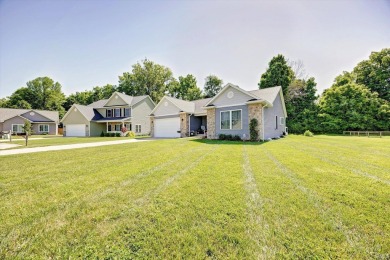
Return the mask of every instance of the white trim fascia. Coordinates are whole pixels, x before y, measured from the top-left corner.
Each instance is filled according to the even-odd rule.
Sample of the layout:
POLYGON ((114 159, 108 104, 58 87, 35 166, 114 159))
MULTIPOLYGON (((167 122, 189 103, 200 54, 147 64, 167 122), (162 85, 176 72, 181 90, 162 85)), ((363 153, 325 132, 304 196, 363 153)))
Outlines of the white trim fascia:
POLYGON ((247 104, 243 103, 241 104, 235 104, 220 106, 216 106, 213 108, 222 108, 231 107, 240 106, 244 106, 247 104))
POLYGON ((195 113, 192 115, 197 116, 207 116, 207 113, 195 113))
POLYGON ((243 93, 244 94, 249 96, 255 99, 258 99, 258 97, 246 91, 231 83, 227 83, 219 93, 215 96, 207 103, 206 102, 205 107, 212 103, 213 102, 224 92, 230 87, 231 87, 243 93))
POLYGON ((231 109, 233 110, 228 110, 220 111, 220 129, 218 130, 225 130, 230 131, 234 130, 235 131, 239 130, 243 130, 243 118, 242 118, 243 116, 242 109, 231 109), (241 113, 241 128, 239 129, 232 129, 232 111, 240 111, 241 113), (221 125, 222 121, 222 115, 221 117, 222 112, 230 112, 230 129, 222 129, 221 125))
POLYGON ((181 108, 176 105, 178 104, 175 104, 172 100, 171 102, 168 98, 168 96, 164 96, 160 101, 150 113, 149 116, 153 114, 157 109, 160 105, 161 104, 163 103, 163 100, 167 99, 167 101, 168 101, 174 105, 177 109, 179 109, 180 112, 181 110, 181 108))
MULTIPOLYGON (((110 97, 111 98, 108 98, 106 102, 103 106, 104 107, 106 107, 107 103, 109 103, 109 102, 114 96, 115 95, 119 93, 120 92, 115 91, 110 97)), ((130 106, 132 105, 130 104, 129 104, 124 100, 123 100, 123 99, 119 94, 118 97, 122 99, 123 102, 124 101, 124 103, 130 106)))
POLYGON ((246 105, 250 104, 264 104, 269 107, 273 107, 273 105, 269 102, 263 99, 259 100, 251 101, 249 101, 244 104, 248 104, 246 105))
POLYGON ((279 93, 281 100, 285 116, 287 119, 287 112, 286 110, 284 98, 282 88, 280 87, 279 93))

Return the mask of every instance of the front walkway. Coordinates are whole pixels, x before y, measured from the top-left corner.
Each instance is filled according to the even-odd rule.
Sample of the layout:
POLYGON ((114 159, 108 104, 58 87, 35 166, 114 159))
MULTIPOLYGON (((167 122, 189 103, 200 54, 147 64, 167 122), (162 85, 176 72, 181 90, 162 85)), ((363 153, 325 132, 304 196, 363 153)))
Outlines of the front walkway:
POLYGON ((42 147, 26 148, 17 149, 0 151, 0 156, 8 155, 21 154, 30 153, 41 152, 50 151, 65 150, 82 148, 93 147, 112 145, 123 144, 135 142, 140 142, 149 141, 151 140, 133 139, 127 139, 127 140, 105 141, 102 142, 86 143, 77 144, 59 145, 42 147))

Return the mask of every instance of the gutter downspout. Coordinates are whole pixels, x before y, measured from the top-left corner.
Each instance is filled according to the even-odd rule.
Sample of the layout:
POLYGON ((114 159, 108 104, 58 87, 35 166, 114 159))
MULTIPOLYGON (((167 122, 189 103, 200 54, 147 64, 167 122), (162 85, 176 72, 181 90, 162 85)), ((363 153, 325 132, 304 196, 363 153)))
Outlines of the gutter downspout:
POLYGON ((266 106, 266 105, 262 107, 262 138, 263 142, 265 140, 264 137, 265 135, 264 130, 264 121, 265 123, 264 114, 264 109, 266 106))

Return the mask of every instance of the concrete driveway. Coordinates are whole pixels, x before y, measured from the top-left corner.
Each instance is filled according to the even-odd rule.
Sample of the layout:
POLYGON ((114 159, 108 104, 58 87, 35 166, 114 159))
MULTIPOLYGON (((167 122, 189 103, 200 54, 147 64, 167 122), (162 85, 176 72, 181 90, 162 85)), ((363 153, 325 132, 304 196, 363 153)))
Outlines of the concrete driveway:
POLYGON ((31 153, 42 152, 51 151, 66 150, 93 147, 123 144, 137 142, 145 142, 150 141, 152 140, 132 139, 128 139, 126 140, 107 141, 88 143, 73 144, 63 145, 59 145, 42 147, 26 148, 17 149, 0 151, 0 156, 8 155, 21 154, 31 153))

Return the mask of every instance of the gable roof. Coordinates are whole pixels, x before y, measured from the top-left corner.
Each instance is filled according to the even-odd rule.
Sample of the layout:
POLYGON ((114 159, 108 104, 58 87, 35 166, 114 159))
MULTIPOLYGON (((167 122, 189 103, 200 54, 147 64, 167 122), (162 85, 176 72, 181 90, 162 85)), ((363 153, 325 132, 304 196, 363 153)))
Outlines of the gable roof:
POLYGON ((182 112, 184 112, 194 114, 205 114, 206 112, 203 107, 212 98, 201 99, 192 101, 188 101, 171 97, 167 96, 164 96, 151 112, 151 115, 155 112, 160 105, 165 101, 163 100, 167 100, 169 101, 174 105, 182 112))
POLYGON ((89 106, 87 107, 99 108, 103 108, 106 103, 107 103, 108 99, 101 99, 103 100, 99 100, 92 103, 86 106, 89 106))
POLYGON ((206 113, 206 111, 203 107, 213 98, 205 98, 207 99, 202 99, 193 101, 195 104, 195 109, 194 113, 197 114, 206 113))
POLYGON ((14 117, 19 116, 28 112, 33 112, 37 113, 53 122, 58 122, 59 120, 59 115, 58 111, 39 110, 31 109, 22 109, 4 108, 0 108, 0 122, 4 122, 4 121, 14 117))
POLYGON ((272 104, 277 96, 278 93, 280 92, 281 88, 280 86, 276 86, 274 87, 260 89, 248 91, 250 93, 253 95, 254 95, 260 99, 263 99, 267 101, 272 104))
POLYGON ((254 99, 258 99, 258 97, 254 95, 243 89, 242 89, 238 86, 231 83, 229 83, 225 85, 220 92, 217 93, 210 101, 205 104, 205 106, 209 106, 212 105, 213 102, 228 89, 231 88, 233 88, 239 91, 248 96, 249 99, 248 100, 254 99))
POLYGON ((147 95, 137 96, 130 96, 123 93, 118 92, 114 92, 111 96, 111 97, 105 100, 107 102, 102 102, 98 101, 91 104, 91 105, 96 103, 97 104, 102 106, 100 107, 105 107, 114 96, 119 96, 124 102, 130 106, 132 106, 136 104, 142 100, 146 98, 151 98, 147 95))
POLYGON ((73 104, 72 106, 67 112, 61 120, 61 122, 73 111, 75 107, 88 121, 94 120, 97 120, 103 118, 101 114, 95 109, 93 107, 76 104, 73 104))

